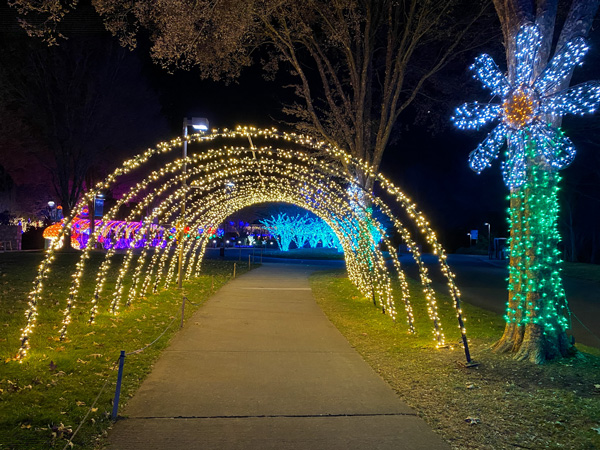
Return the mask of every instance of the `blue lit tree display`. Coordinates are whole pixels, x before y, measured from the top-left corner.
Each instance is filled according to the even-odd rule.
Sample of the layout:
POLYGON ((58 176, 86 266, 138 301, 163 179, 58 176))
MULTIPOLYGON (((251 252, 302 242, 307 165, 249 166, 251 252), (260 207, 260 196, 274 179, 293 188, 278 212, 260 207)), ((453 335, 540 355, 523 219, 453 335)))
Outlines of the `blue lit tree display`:
POLYGON ((265 227, 275 238, 280 250, 285 252, 288 251, 294 237, 294 223, 286 213, 279 213, 276 217, 272 215, 270 219, 264 219, 260 221, 265 227))
POLYGON ((303 216, 298 215, 290 218, 289 217, 293 231, 293 235, 292 240, 297 248, 303 248, 305 244, 309 239, 312 229, 313 219, 308 216, 308 213, 303 216))
POLYGON ((311 219, 310 228, 311 232, 307 235, 307 242, 311 248, 316 248, 321 241, 323 247, 326 247, 325 242, 324 235, 330 228, 321 219, 315 218, 311 219))
POLYGON ((573 69, 580 64, 589 48, 583 38, 587 33, 598 7, 598 1, 574 0, 558 41, 554 56, 550 58, 557 4, 548 10, 537 8, 538 17, 533 17, 535 2, 510 0, 508 6, 504 2, 494 1, 503 28, 507 51, 508 73, 503 74, 489 55, 479 56, 471 67, 475 76, 501 102, 497 103, 470 103, 458 107, 452 121, 461 129, 476 129, 495 121, 500 122, 469 156, 470 167, 479 173, 498 158, 502 149, 506 148, 502 169, 504 180, 510 191, 510 255, 508 296, 505 333, 494 348, 501 352, 514 352, 517 359, 540 363, 548 359, 570 354, 574 350, 565 333, 570 325, 570 315, 560 273, 557 191, 560 178, 558 171, 568 166, 575 156, 575 146, 560 128, 563 115, 594 113, 600 102, 600 83, 595 81, 569 87, 573 69))
POLYGON ((331 228, 321 219, 317 217, 312 217, 307 214, 290 216, 285 213, 280 213, 276 216, 273 216, 269 219, 264 219, 260 221, 265 227, 275 238, 281 251, 288 251, 292 241, 298 248, 302 248, 308 241, 310 248, 316 248, 320 241, 324 248, 336 248, 341 252, 341 246, 337 237, 331 228))

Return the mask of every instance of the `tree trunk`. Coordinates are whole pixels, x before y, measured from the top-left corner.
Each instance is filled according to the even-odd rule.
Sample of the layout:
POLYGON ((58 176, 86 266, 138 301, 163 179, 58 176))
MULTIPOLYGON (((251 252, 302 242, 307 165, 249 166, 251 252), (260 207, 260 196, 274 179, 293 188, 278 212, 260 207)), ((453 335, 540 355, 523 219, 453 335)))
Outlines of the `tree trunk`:
POLYGON ((560 236, 558 232, 558 201, 557 196, 559 176, 543 163, 533 159, 535 144, 530 142, 528 153, 527 181, 524 185, 511 191, 510 204, 510 235, 509 300, 505 318, 507 322, 503 336, 493 347, 496 352, 513 352, 517 360, 528 360, 539 365, 547 360, 574 353, 574 349, 569 342, 566 333, 569 323, 569 313, 559 270, 560 260, 558 246, 560 236))
MULTIPOLYGON (((558 244, 560 237, 557 226, 558 212, 558 200, 557 195, 559 176, 551 171, 542 158, 535 158, 535 143, 530 140, 526 149, 527 167, 526 183, 521 187, 511 190, 510 203, 510 240, 509 291, 504 336, 493 346, 496 352, 514 352, 516 359, 541 363, 548 359, 568 355, 574 351, 568 340, 565 332, 569 325, 569 313, 560 275, 560 262, 558 244)), ((541 30, 542 40, 534 66, 533 78, 538 77, 547 65, 553 40, 558 2, 554 0, 493 0, 502 28, 506 50, 509 82, 514 86, 517 60, 515 39, 518 30, 524 23, 535 22, 541 30)), ((576 36, 586 36, 599 6, 600 0, 572 0, 569 11, 558 40, 557 49, 576 36)), ((556 90, 569 87, 571 78, 570 73, 556 90)), ((560 127, 560 118, 545 118, 556 127, 560 127)))

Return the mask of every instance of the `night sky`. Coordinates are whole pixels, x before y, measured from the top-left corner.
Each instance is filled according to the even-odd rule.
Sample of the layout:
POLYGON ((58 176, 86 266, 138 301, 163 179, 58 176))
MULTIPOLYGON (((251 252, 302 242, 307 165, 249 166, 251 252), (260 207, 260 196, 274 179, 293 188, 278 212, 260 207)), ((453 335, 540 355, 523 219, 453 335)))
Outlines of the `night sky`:
MULTIPOLYGON (((388 147, 380 170, 410 196, 427 216, 441 237, 444 244, 452 250, 467 243, 467 233, 472 229, 487 230, 483 222, 491 223, 492 233, 497 236, 506 236, 507 189, 503 184, 499 163, 479 175, 470 170, 467 162, 469 154, 485 136, 487 131, 467 132, 452 129, 449 120, 453 108, 467 101, 487 101, 488 95, 467 72, 469 62, 465 59, 452 65, 444 75, 449 81, 467 89, 457 89, 453 95, 435 99, 437 106, 431 121, 415 120, 416 114, 412 109, 402 116, 394 140, 388 147)), ((247 68, 238 81, 229 85, 200 79, 195 71, 170 74, 151 62, 146 46, 142 44, 135 53, 142 63, 143 75, 157 94, 166 124, 159 138, 167 140, 181 133, 182 119, 187 116, 207 117, 212 127, 223 128, 243 124, 286 129, 280 109, 281 102, 290 99, 291 91, 282 88, 282 80, 266 81, 262 75, 262 70, 259 66, 247 68)), ((598 121, 597 117, 577 123, 580 119, 565 121, 564 128, 575 144, 578 152, 574 165, 564 171, 565 186, 574 185, 577 221, 587 221, 585 230, 589 238, 600 241, 598 210, 598 183, 600 179, 600 160, 598 156, 598 121)), ((600 78, 600 57, 597 32, 592 31, 592 49, 585 60, 585 68, 575 75, 583 79, 600 78)), ((5 27, 9 20, 5 9, 0 9, 1 25, 5 27)), ((491 52, 502 67, 503 55, 491 52)), ((118 155, 114 155, 115 163, 119 161, 118 155)))
MULTIPOLYGON (((386 151, 380 170, 414 200, 429 219, 440 236, 454 248, 468 244, 467 232, 473 229, 487 230, 483 223, 488 222, 492 224, 492 233, 498 236, 506 236, 506 197, 508 192, 503 183, 499 167, 478 175, 468 168, 467 159, 470 152, 487 133, 466 133, 453 129, 449 122, 452 107, 470 99, 438 99, 445 104, 443 110, 448 123, 445 128, 432 133, 430 123, 415 123, 415 116, 408 113, 405 118, 406 122, 397 127, 402 129, 386 151)), ((261 67, 248 67, 237 82, 228 86, 221 83, 202 80, 193 72, 180 72, 169 74, 147 61, 148 72, 155 87, 161 94, 164 111, 169 119, 173 134, 179 133, 181 128, 181 118, 187 116, 208 117, 212 127, 231 127, 241 124, 269 127, 274 126, 285 131, 286 126, 281 124, 287 118, 280 112, 280 102, 290 100, 290 94, 275 81, 263 80, 261 67)))

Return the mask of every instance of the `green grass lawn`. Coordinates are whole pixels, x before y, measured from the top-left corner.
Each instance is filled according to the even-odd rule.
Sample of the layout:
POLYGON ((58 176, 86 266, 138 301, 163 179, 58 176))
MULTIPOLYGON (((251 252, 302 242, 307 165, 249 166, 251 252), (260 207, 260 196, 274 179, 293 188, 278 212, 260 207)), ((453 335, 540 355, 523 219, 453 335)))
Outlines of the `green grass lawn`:
POLYGON ((333 323, 364 358, 417 413, 455 449, 600 449, 600 353, 594 349, 595 355, 581 352, 579 357, 536 366, 526 362, 516 362, 508 356, 492 353, 489 348, 502 334, 504 323, 499 315, 465 304, 466 325, 473 357, 481 365, 466 369, 456 362, 465 360, 459 341, 459 334, 454 313, 447 297, 440 295, 438 302, 449 349, 435 349, 423 297, 416 282, 410 280, 413 295, 412 302, 416 318, 417 335, 409 335, 401 310, 396 322, 381 313, 350 284, 343 271, 329 271, 311 276, 311 285, 318 303, 333 323))
MULTIPOLYGON (((27 359, 21 364, 12 360, 19 347, 20 328, 24 326, 24 313, 31 284, 42 257, 41 253, 15 253, 0 253, 0 326, 2 330, 0 338, 0 449, 31 449, 64 448, 68 438, 79 424, 106 383, 105 389, 74 439, 75 448, 90 449, 111 424, 110 416, 116 381, 116 362, 122 349, 128 352, 144 347, 158 336, 173 322, 163 337, 143 352, 128 356, 125 363, 121 401, 125 401, 134 393, 150 370, 153 363, 179 328, 182 294, 174 287, 134 301, 130 307, 122 306, 117 316, 110 315, 107 311, 119 261, 124 255, 116 255, 100 304, 100 314, 95 325, 87 324, 96 271, 83 279, 81 292, 65 342, 57 337, 67 296, 70 273, 79 253, 59 254, 51 274, 45 282, 45 293, 38 308, 39 318, 31 342, 32 348, 27 359)), ((184 283, 184 290, 188 299, 196 305, 187 302, 186 319, 210 296, 212 288, 217 289, 230 279, 234 262, 206 261, 203 267, 203 275, 194 281, 184 283)), ((95 252, 87 263, 91 267, 99 267, 103 255, 95 252)), ((242 264, 237 270, 238 275, 248 270, 242 264)))
MULTIPOLYGON (((311 284, 317 300, 330 319, 373 367, 432 427, 456 449, 562 448, 589 449, 600 448, 600 384, 600 351, 583 348, 585 356, 538 366, 513 361, 509 357, 492 353, 488 348, 501 334, 504 324, 499 316, 469 305, 464 305, 473 357, 482 365, 468 370, 456 363, 464 360, 454 313, 445 296, 438 300, 449 349, 434 349, 431 327, 419 288, 411 279, 417 334, 409 335, 400 309, 397 322, 382 314, 350 284, 342 270, 313 275, 311 284), (479 424, 468 425, 467 418, 478 418, 479 424)), ((100 304, 101 313, 95 325, 87 325, 94 275, 85 278, 66 341, 59 341, 58 336, 71 270, 79 253, 59 254, 51 276, 45 282, 46 290, 39 307, 40 316, 33 336, 30 356, 22 365, 11 360, 17 352, 27 296, 42 253, 0 253, 0 380, 0 449, 29 449, 64 448, 68 438, 86 415, 105 383, 106 387, 74 440, 75 448, 93 449, 112 422, 109 417, 116 379, 116 363, 120 350, 132 351, 152 342, 173 321, 166 334, 147 350, 126 358, 121 402, 125 402, 134 393, 178 328, 182 294, 173 288, 137 300, 114 317, 106 312, 121 255, 117 255, 100 304)), ((206 261, 201 278, 183 285, 188 299, 187 318, 211 295, 211 284, 217 289, 231 277, 233 262, 206 261)), ((99 267, 102 255, 96 252, 88 262, 91 267, 99 267)), ((247 269, 239 264, 238 275, 247 269)))

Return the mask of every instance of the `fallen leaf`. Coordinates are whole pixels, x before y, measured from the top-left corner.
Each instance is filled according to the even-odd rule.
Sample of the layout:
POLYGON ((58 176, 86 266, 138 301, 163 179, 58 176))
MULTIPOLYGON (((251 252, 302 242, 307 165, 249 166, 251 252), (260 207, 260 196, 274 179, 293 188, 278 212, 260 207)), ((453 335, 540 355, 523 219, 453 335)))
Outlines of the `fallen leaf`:
POLYGON ((85 406, 85 402, 80 401, 76 401, 76 405, 79 406, 85 406))

